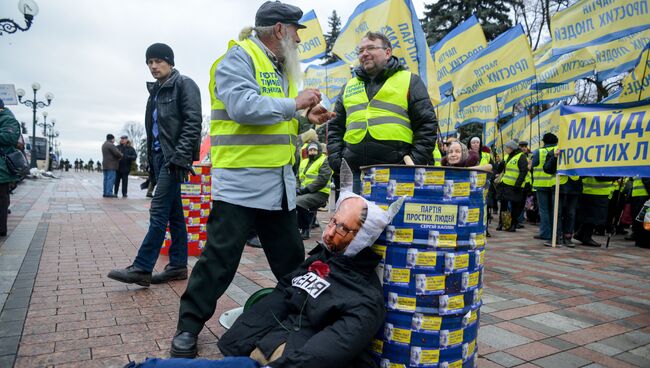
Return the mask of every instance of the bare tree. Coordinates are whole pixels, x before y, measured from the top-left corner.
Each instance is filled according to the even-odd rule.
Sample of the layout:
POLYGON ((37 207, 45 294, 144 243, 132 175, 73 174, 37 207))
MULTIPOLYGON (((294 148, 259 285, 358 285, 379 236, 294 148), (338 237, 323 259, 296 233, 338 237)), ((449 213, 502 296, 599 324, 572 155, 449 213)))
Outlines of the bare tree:
POLYGON ((512 1, 513 13, 515 22, 522 25, 528 37, 529 43, 533 50, 537 49, 541 41, 546 38, 550 39, 551 35, 551 28, 550 21, 552 16, 559 11, 575 3, 577 0, 519 0, 517 1, 512 1))
POLYGON ((131 141, 136 152, 139 152, 139 147, 143 138, 145 134, 144 124, 134 121, 127 121, 124 125, 122 132, 128 136, 131 141))

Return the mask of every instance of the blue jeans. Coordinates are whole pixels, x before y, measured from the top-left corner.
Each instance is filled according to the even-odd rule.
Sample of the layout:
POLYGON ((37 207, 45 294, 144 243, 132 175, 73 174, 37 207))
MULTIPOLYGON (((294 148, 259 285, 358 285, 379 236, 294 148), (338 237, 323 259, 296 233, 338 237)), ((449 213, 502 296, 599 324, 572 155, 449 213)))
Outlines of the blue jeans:
POLYGON ((106 196, 108 195, 111 196, 113 195, 113 190, 115 182, 116 174, 116 170, 104 170, 103 173, 103 195, 106 196))
POLYGON ((167 223, 169 225, 172 241, 169 250, 169 266, 174 267, 185 267, 187 263, 187 231, 183 211, 180 190, 180 183, 165 167, 165 159, 162 151, 152 152, 154 174, 157 179, 157 183, 151 204, 150 213, 150 223, 148 231, 139 249, 138 254, 132 265, 138 268, 151 272, 154 267, 164 240, 167 223))
POLYGON ((553 205, 552 198, 552 194, 550 190, 540 190, 538 189, 536 193, 539 211, 540 220, 539 231, 539 236, 543 239, 551 239, 552 235, 552 211, 553 205))

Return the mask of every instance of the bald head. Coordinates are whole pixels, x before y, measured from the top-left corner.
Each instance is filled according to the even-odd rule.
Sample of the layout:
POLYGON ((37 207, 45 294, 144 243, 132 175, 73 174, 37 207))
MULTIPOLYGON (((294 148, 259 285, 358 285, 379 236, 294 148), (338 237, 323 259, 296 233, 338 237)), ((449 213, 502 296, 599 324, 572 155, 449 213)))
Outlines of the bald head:
POLYGON ((334 215, 330 221, 323 234, 323 241, 330 251, 337 253, 343 253, 347 247, 354 238, 363 225, 367 216, 367 206, 364 200, 358 197, 351 197, 342 201, 339 205, 334 215))

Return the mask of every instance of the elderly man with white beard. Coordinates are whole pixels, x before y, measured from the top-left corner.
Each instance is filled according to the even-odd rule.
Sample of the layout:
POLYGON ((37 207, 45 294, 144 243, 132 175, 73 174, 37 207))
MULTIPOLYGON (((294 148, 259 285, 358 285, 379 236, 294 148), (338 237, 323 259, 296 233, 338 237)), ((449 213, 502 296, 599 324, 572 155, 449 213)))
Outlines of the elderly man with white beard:
POLYGON ((212 198, 213 204, 207 225, 208 237, 201 256, 193 269, 187 288, 181 299, 177 329, 171 345, 171 356, 193 358, 197 353, 197 336, 216 309, 217 301, 233 280, 249 233, 253 228, 257 232, 273 273, 278 280, 295 269, 305 259, 304 247, 298 231, 295 203, 296 183, 292 167, 294 163, 298 131, 297 113, 303 109, 311 123, 322 124, 335 116, 319 104, 321 97, 318 90, 308 89, 298 92, 297 87, 301 73, 297 50, 300 39, 296 30, 305 27, 298 23, 303 13, 298 7, 275 1, 267 1, 257 10, 254 27, 243 28, 238 41, 231 41, 227 52, 214 63, 211 70, 211 124, 212 198))

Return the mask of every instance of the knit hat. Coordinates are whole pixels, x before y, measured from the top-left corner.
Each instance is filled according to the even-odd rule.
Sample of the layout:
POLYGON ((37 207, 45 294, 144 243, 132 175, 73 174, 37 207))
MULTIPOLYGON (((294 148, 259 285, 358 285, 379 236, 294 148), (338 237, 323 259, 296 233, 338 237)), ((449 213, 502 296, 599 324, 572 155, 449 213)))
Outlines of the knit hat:
POLYGON ((515 150, 519 148, 518 143, 513 140, 509 140, 505 145, 505 147, 512 148, 510 149, 515 150))
POLYGON ((155 43, 147 48, 146 53, 146 57, 145 62, 152 58, 162 59, 172 66, 174 66, 174 54, 172 49, 168 45, 161 43, 155 43))
POLYGON ((542 139, 543 142, 548 145, 549 144, 556 144, 558 143, 558 139, 556 135, 555 134, 548 132, 550 133, 545 133, 542 139))
POLYGON ((310 142, 307 148, 307 150, 314 149, 319 150, 320 146, 318 142, 314 141, 313 141, 311 142, 310 142))

